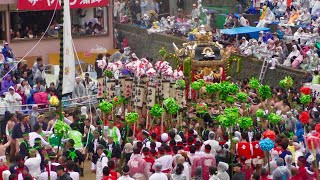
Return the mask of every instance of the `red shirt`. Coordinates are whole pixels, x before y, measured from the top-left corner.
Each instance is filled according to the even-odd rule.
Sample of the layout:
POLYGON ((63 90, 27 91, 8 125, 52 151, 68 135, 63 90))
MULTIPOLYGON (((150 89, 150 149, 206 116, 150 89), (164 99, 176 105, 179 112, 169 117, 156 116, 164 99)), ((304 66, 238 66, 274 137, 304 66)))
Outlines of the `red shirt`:
POLYGON ((261 176, 260 180, 273 180, 271 179, 266 176, 261 176))
MULTIPOLYGON (((4 163, 1 167, 0 165, 0 174, 1 174, 6 170, 8 170, 8 168, 4 163)), ((3 180, 2 174, 0 177, 0 180, 3 180)))
POLYGON ((144 157, 143 159, 146 161, 147 165, 150 170, 150 172, 154 172, 154 169, 153 171, 152 167, 155 161, 153 158, 149 157, 144 157))
POLYGON ((279 156, 282 152, 282 148, 278 147, 275 147, 274 150, 278 152, 279 156))
POLYGON ((110 174, 113 178, 117 179, 117 172, 110 170, 110 174))
POLYGON ((250 143, 248 142, 240 142, 237 144, 237 148, 239 159, 242 155, 243 156, 247 159, 245 160, 251 159, 251 154, 250 143))
POLYGON ((287 180, 304 180, 298 175, 296 175, 292 177, 287 180))
POLYGON ((307 171, 306 170, 305 166, 302 166, 298 168, 299 173, 298 174, 299 177, 305 180, 308 179, 307 171))
POLYGON ((251 142, 251 144, 253 148, 253 153, 252 158, 258 158, 256 157, 262 158, 264 157, 263 152, 260 147, 259 142, 260 141, 255 141, 251 142))
POLYGON ((102 180, 116 180, 116 178, 112 176, 104 176, 102 180))

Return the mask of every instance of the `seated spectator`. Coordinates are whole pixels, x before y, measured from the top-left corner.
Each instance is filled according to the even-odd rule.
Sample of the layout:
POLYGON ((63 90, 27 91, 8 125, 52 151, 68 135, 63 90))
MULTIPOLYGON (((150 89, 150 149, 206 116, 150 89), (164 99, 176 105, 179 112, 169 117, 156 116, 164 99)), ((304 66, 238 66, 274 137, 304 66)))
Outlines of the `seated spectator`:
POLYGON ((38 70, 39 66, 39 65, 43 65, 43 62, 41 57, 39 57, 35 60, 37 61, 33 64, 32 69, 32 74, 35 75, 37 70, 38 70))
POLYGON ((20 62, 17 64, 17 68, 14 72, 14 77, 19 84, 21 82, 19 82, 22 77, 23 69, 23 64, 24 63, 20 62))
POLYGON ((86 28, 86 35, 92 35, 94 32, 94 28, 92 22, 89 22, 86 28))
POLYGON ((37 80, 35 85, 33 86, 33 90, 35 93, 42 92, 46 92, 46 90, 44 86, 42 85, 41 80, 37 80))
POLYGON ((269 9, 271 8, 267 8, 266 13, 264 18, 260 19, 260 20, 256 27, 265 27, 269 24, 270 24, 275 20, 275 16, 271 10, 269 9))
POLYGON ((76 99, 77 102, 81 102, 85 95, 86 95, 86 91, 84 86, 82 82, 81 84, 81 80, 79 76, 78 78, 77 76, 76 81, 73 93, 72 94, 72 99, 76 99))
POLYGON ((4 95, 8 92, 9 88, 9 87, 13 87, 14 85, 14 84, 11 78, 11 74, 10 76, 9 74, 7 75, 6 76, 2 82, 1 87, 1 95, 4 95))
POLYGON ((32 79, 34 79, 30 76, 32 76, 32 73, 29 77, 28 72, 27 70, 24 70, 22 74, 22 77, 20 79, 20 83, 22 83, 22 81, 26 81, 31 87, 35 84, 34 83, 32 79))
POLYGON ((7 61, 11 59, 11 61, 13 60, 14 56, 12 49, 10 48, 8 43, 6 42, 5 41, 4 46, 2 49, 2 53, 5 58, 5 61, 7 61))
POLYGON ((44 70, 43 64, 40 64, 38 67, 38 68, 35 73, 33 79, 34 81, 41 80, 43 85, 45 84, 46 76, 46 74, 44 70))
POLYGON ((1 71, 1 77, 3 77, 8 74, 12 76, 13 73, 12 73, 9 63, 5 62, 3 64, 3 69, 1 71))
POLYGON ((54 37, 58 37, 60 26, 55 19, 52 24, 50 26, 47 33, 49 35, 47 36, 54 37))
POLYGON ((7 110, 11 112, 12 113, 16 113, 16 112, 21 110, 22 99, 20 95, 14 91, 14 88, 12 86, 8 88, 9 92, 10 93, 6 93, 5 98, 6 103, 7 101, 7 110))

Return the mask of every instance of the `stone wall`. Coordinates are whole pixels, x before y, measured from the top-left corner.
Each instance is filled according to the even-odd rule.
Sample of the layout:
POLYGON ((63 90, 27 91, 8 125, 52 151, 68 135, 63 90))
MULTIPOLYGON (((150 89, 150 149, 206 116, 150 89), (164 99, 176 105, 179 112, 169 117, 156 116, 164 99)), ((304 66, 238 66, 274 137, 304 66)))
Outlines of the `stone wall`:
MULTIPOLYGON (((166 47, 169 51, 173 52, 173 47, 172 43, 174 42, 177 46, 181 47, 182 43, 187 42, 187 39, 176 37, 170 35, 158 34, 148 34, 146 30, 140 28, 125 24, 116 24, 115 27, 123 32, 125 37, 129 40, 129 45, 137 55, 139 57, 152 57, 155 61, 160 59, 159 51, 162 47, 166 47)), ((230 69, 229 73, 232 77, 236 79, 241 78, 239 79, 249 78, 254 76, 258 78, 262 67, 262 61, 251 57, 244 57, 241 64, 241 71, 238 73, 236 73, 237 63, 232 63, 230 69)), ((279 81, 286 76, 291 76, 296 82, 300 82, 302 81, 304 73, 303 71, 293 69, 280 66, 276 66, 276 70, 267 70, 263 83, 269 84, 273 86, 277 86, 279 81)), ((296 87, 300 84, 296 83, 296 87)))
MULTIPOLYGON (((240 71, 238 74, 236 71, 237 67, 237 63, 233 62, 230 67, 229 73, 228 73, 232 78, 237 79, 241 79, 255 77, 258 79, 262 68, 263 61, 252 57, 243 57, 242 59, 240 71)), ((267 69, 264 79, 262 83, 264 84, 268 84, 272 86, 278 86, 279 81, 285 77, 286 76, 291 76, 295 82, 294 86, 299 88, 301 82, 303 81, 303 77, 305 73, 304 71, 290 68, 282 66, 276 66, 276 69, 274 70, 267 69)))
POLYGON ((163 47, 167 48, 168 51, 174 52, 172 43, 174 42, 178 47, 181 47, 182 43, 187 42, 187 39, 183 39, 179 37, 175 37, 170 35, 162 34, 148 34, 147 30, 137 27, 125 24, 117 24, 116 23, 115 28, 121 30, 123 33, 125 38, 128 39, 129 45, 137 55, 139 57, 150 57, 156 60, 160 59, 159 50, 163 47))

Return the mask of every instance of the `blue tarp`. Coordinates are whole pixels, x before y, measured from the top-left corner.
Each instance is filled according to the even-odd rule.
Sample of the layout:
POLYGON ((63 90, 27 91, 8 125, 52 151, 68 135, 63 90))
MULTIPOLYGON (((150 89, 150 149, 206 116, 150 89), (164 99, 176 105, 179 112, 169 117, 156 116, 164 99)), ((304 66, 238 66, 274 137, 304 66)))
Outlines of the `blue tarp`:
POLYGON ((229 29, 222 29, 220 30, 222 34, 233 35, 246 34, 250 34, 248 35, 252 38, 258 38, 260 30, 261 31, 262 31, 266 32, 270 30, 270 28, 261 28, 248 26, 246 27, 241 27, 229 29))

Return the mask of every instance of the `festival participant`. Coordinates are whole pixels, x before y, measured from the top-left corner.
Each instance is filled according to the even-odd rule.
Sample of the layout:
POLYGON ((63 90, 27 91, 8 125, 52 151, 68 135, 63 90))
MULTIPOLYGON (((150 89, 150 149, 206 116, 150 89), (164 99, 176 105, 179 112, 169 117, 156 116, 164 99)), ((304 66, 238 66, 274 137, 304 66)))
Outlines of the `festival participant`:
POLYGON ((78 172, 74 172, 75 165, 73 161, 68 161, 67 164, 67 171, 72 179, 75 180, 79 180, 79 174, 78 172))
POLYGON ((210 154, 214 155, 215 157, 217 153, 216 150, 217 148, 218 150, 219 142, 215 140, 215 135, 213 131, 210 131, 208 137, 209 139, 208 140, 203 142, 201 149, 203 152, 204 150, 205 145, 209 144, 211 147, 211 149, 210 154))
POLYGON ((29 153, 29 157, 30 158, 26 159, 25 163, 24 163, 27 168, 28 166, 28 169, 30 173, 33 178, 38 179, 41 173, 40 165, 41 161, 41 157, 39 153, 36 149, 30 149, 29 153))
POLYGON ((147 163, 142 157, 140 154, 140 149, 136 149, 138 148, 134 149, 134 154, 131 158, 128 163, 128 165, 130 169, 130 176, 136 179, 148 179, 148 174, 149 170, 147 164, 147 163))
POLYGON ((199 164, 202 168, 203 169, 202 176, 204 180, 208 180, 209 178, 209 167, 216 167, 216 161, 214 156, 210 154, 211 148, 211 146, 210 145, 206 145, 205 148, 205 155, 199 158, 199 160, 200 164, 199 164))
POLYGON ((247 132, 242 132, 241 135, 241 142, 237 143, 236 145, 236 149, 238 156, 239 160, 243 163, 248 164, 246 165, 251 164, 252 153, 253 149, 252 144, 251 145, 248 141, 247 143, 248 136, 247 132))
POLYGON ((115 142, 114 141, 114 137, 110 136, 108 136, 108 141, 106 147, 106 151, 107 149, 110 154, 111 152, 111 157, 109 157, 115 160, 120 159, 121 157, 121 148, 119 144, 115 142))
MULTIPOLYGON (((292 155, 290 151, 286 148, 288 148, 288 143, 286 142, 282 142, 281 145, 282 150, 281 148, 281 154, 279 154, 279 157, 283 159, 286 159, 284 158, 288 155, 292 155)), ((284 160, 284 165, 286 165, 285 161, 284 160)))
POLYGON ((30 146, 32 146, 33 147, 35 143, 34 143, 36 138, 40 138, 41 140, 41 144, 45 146, 45 145, 49 145, 50 144, 46 141, 45 140, 42 135, 43 133, 41 125, 35 125, 34 130, 34 132, 30 132, 29 135, 29 140, 30 146))
POLYGON ((144 147, 142 150, 142 155, 143 153, 144 157, 143 159, 146 161, 147 165, 148 170, 149 168, 148 177, 150 177, 150 176, 154 170, 152 168, 155 161, 155 159, 151 157, 150 156, 150 152, 148 147, 144 147))
POLYGON ((305 166, 306 168, 306 158, 303 156, 302 156, 298 157, 298 159, 297 166, 299 167, 298 170, 299 173, 298 174, 301 179, 308 179, 308 177, 307 172, 305 166))
MULTIPOLYGON (((171 155, 166 154, 165 150, 166 149, 162 146, 158 148, 159 156, 155 161, 156 162, 160 162, 162 166, 162 172, 167 173, 171 171, 172 169, 172 167, 173 159, 171 155)), ((153 169, 155 170, 154 166, 153 169)))
POLYGON ((30 132, 30 128, 27 122, 28 122, 28 116, 26 115, 20 115, 18 116, 19 122, 20 123, 16 123, 13 128, 12 131, 12 139, 16 140, 15 141, 16 155, 19 151, 19 146, 23 139, 22 138, 24 133, 28 133, 30 132))
POLYGON ((256 172, 260 173, 261 167, 262 169, 263 159, 264 155, 263 152, 260 147, 259 143, 261 138, 261 135, 258 131, 255 135, 254 141, 251 142, 251 145, 253 149, 252 158, 252 162, 253 164, 256 168, 256 172))
POLYGON ((183 175, 184 166, 180 163, 178 164, 177 165, 175 169, 175 173, 171 175, 171 179, 174 180, 178 180, 182 179, 183 180, 187 180, 187 177, 184 173, 183 175))
POLYGON ((103 151, 104 150, 104 146, 102 145, 98 145, 97 149, 97 153, 98 157, 95 168, 96 178, 97 180, 101 180, 103 177, 103 171, 104 167, 108 166, 108 157, 106 155, 103 151))
POLYGON ((162 170, 162 166, 160 162, 155 162, 154 166, 155 172, 155 173, 150 176, 149 179, 150 180, 168 180, 168 178, 166 174, 161 171, 162 170))
POLYGON ((108 126, 107 129, 106 128, 108 139, 110 136, 110 138, 112 137, 114 142, 118 144, 120 144, 121 135, 120 133, 120 129, 119 131, 118 127, 114 126, 114 122, 113 120, 109 120, 108 126))
POLYGON ((122 176, 117 179, 119 180, 135 180, 129 176, 130 169, 129 166, 125 165, 125 167, 124 165, 122 169, 123 175, 122 176))
POLYGON ((246 179, 245 176, 245 174, 241 171, 242 165, 241 163, 236 163, 233 167, 233 171, 235 172, 232 178, 232 180, 239 180, 246 179))
POLYGON ((59 165, 58 167, 57 165, 56 172, 59 180, 72 180, 72 179, 68 173, 66 171, 65 173, 65 168, 61 165, 59 165))
POLYGON ((103 179, 101 180, 115 180, 118 179, 110 175, 110 170, 108 166, 105 166, 103 169, 103 179))
POLYGON ((9 171, 10 169, 11 174, 13 174, 17 175, 21 173, 25 170, 28 171, 28 167, 26 166, 25 166, 23 157, 21 155, 17 154, 15 157, 15 162, 14 164, 10 166, 9 171))
POLYGON ((73 139, 69 139, 67 143, 66 150, 63 154, 67 159, 68 161, 72 161, 76 164, 75 169, 78 173, 79 171, 81 175, 83 171, 83 168, 80 168, 80 164, 84 161, 84 156, 80 151, 75 149, 74 147, 75 141, 73 139))
MULTIPOLYGON (((48 180, 50 176, 50 180, 57 180, 57 174, 54 170, 47 168, 46 169, 46 170, 40 174, 39 179, 40 180, 48 180)), ((45 166, 48 166, 48 164, 45 164, 45 166)), ((46 163, 48 163, 47 161, 46 163)))
POLYGON ((108 161, 108 166, 110 170, 110 175, 115 178, 116 178, 116 179, 120 177, 120 173, 115 170, 117 169, 114 159, 113 161, 112 159, 108 161))
POLYGON ((274 170, 272 174, 274 180, 275 179, 286 179, 290 178, 290 173, 288 169, 284 166, 284 160, 282 158, 278 158, 277 161, 277 165, 278 167, 274 170))
POLYGON ((229 165, 227 163, 223 162, 219 162, 217 168, 218 174, 217 172, 217 177, 221 180, 230 180, 230 177, 228 173, 227 172, 228 168, 229 170, 229 165))
POLYGON ((99 133, 96 129, 93 133, 93 139, 89 142, 88 147, 88 152, 91 154, 92 158, 91 170, 93 171, 95 170, 95 166, 98 159, 97 148, 100 144, 101 145, 105 147, 106 147, 106 142, 104 140, 100 138, 100 134, 99 133))
POLYGON ((29 143, 29 133, 25 132, 23 135, 23 141, 21 142, 19 150, 20 150, 19 153, 19 154, 23 156, 24 159, 28 157, 29 149, 30 151, 31 147, 29 143))

